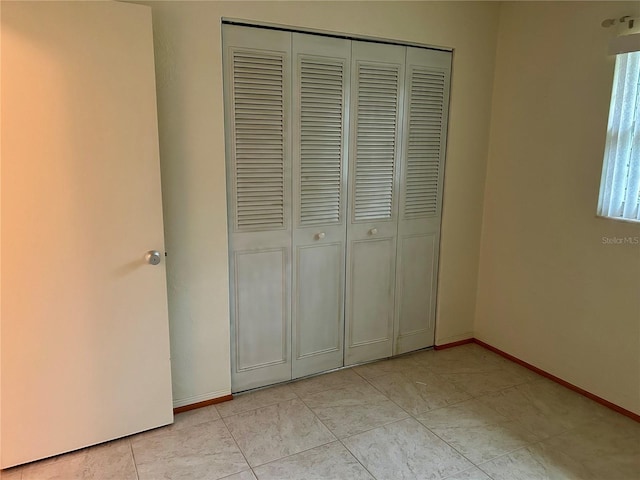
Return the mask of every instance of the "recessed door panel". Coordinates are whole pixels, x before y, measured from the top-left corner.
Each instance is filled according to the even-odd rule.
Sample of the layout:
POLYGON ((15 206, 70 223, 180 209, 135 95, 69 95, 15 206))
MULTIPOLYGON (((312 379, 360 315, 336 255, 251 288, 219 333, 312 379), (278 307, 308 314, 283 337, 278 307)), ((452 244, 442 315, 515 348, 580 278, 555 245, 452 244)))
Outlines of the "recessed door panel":
POLYGON ((347 335, 348 354, 346 363, 351 364, 391 356, 392 352, 393 318, 393 302, 395 254, 395 239, 392 237, 373 240, 352 241, 350 264, 348 277, 351 288, 348 315, 350 319, 347 335))
POLYGON ((286 252, 282 249, 253 252, 239 252, 235 254, 236 328, 236 365, 239 372, 286 364, 287 360, 286 350, 287 342, 287 285, 286 252))
POLYGON ((296 300, 295 304, 296 332, 294 357, 296 361, 310 360, 315 366, 312 371, 294 370, 294 378, 314 373, 317 369, 326 370, 336 367, 331 354, 342 355, 343 332, 342 315, 344 249, 342 242, 322 245, 298 247, 296 251, 297 283, 294 289, 296 300), (323 360, 324 356, 330 360, 323 360))
POLYGON ((396 301, 398 302, 399 316, 403 321, 399 323, 397 335, 396 349, 403 352, 422 348, 432 340, 435 305, 434 291, 435 273, 434 265, 436 240, 433 234, 425 235, 409 235, 398 239, 398 271, 401 272, 396 285, 396 301))

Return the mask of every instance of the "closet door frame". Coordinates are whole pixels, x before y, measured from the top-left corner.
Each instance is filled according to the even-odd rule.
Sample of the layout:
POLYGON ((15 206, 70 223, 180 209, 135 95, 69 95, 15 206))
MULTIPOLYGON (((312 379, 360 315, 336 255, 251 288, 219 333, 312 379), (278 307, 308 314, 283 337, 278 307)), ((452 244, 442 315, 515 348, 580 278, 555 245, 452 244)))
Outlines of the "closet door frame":
MULTIPOLYGON (((307 32, 239 21, 234 26, 223 20, 223 62, 229 243, 232 391, 236 392, 338 368, 387 357, 434 345, 441 218, 452 55, 452 50, 350 37, 312 30, 307 32), (233 51, 283 54, 283 188, 282 225, 278 228, 247 230, 238 227, 233 51), (300 57, 344 61, 339 221, 303 222, 302 205, 300 57), (413 59, 426 56, 440 59, 429 67, 446 71, 445 98, 443 111, 436 215, 418 217, 406 214, 407 155, 409 150, 411 73, 413 59), (371 88, 371 71, 397 65, 397 78, 394 155, 388 215, 363 215, 362 205, 367 203, 374 210, 385 202, 366 200, 358 167, 358 141, 358 97, 361 65, 372 67, 368 81, 371 88), (280 354, 274 356, 273 348, 260 343, 262 325, 247 323, 250 317, 278 329, 280 354), (243 326, 255 335, 246 342, 239 337, 243 326), (418 254, 425 273, 408 261, 418 254), (243 360, 243 352, 254 352, 252 364, 243 360), (425 317, 418 319, 415 313, 425 310, 425 317), (377 319, 377 324, 365 324, 368 319, 377 319)), ((377 125, 363 134, 375 139, 377 125)), ((375 141, 364 148, 376 149, 375 141)))

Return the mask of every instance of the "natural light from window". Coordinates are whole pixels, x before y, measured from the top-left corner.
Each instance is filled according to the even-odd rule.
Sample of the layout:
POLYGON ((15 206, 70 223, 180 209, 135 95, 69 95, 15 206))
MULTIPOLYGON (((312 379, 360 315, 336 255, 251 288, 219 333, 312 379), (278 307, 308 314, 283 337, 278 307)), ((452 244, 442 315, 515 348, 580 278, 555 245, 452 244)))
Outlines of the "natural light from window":
POLYGON ((640 222, 640 52, 617 54, 609 117, 598 208, 598 215, 621 220, 640 222))

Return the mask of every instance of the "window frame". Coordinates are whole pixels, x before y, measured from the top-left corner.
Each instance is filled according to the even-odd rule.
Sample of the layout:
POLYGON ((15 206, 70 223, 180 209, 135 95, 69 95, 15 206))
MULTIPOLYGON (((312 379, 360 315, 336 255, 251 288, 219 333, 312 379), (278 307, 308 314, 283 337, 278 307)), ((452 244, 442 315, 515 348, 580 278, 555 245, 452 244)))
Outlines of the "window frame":
POLYGON ((609 114, 597 211, 598 217, 633 223, 640 223, 640 51, 617 53, 616 59, 609 114), (630 186, 638 196, 629 196, 627 190, 630 186), (628 207, 629 198, 634 203, 630 211, 628 207))

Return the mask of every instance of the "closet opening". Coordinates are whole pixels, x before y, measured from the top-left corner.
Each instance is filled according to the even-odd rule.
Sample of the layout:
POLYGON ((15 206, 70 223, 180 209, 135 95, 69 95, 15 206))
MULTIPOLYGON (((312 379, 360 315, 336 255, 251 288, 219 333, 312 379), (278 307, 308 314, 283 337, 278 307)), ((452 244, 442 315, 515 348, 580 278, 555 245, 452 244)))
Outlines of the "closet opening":
POLYGON ((273 27, 261 28, 225 22, 223 26, 223 56, 229 241, 232 391, 236 392, 433 346, 434 335, 442 195, 452 55, 450 51, 343 37, 296 32, 273 27))

